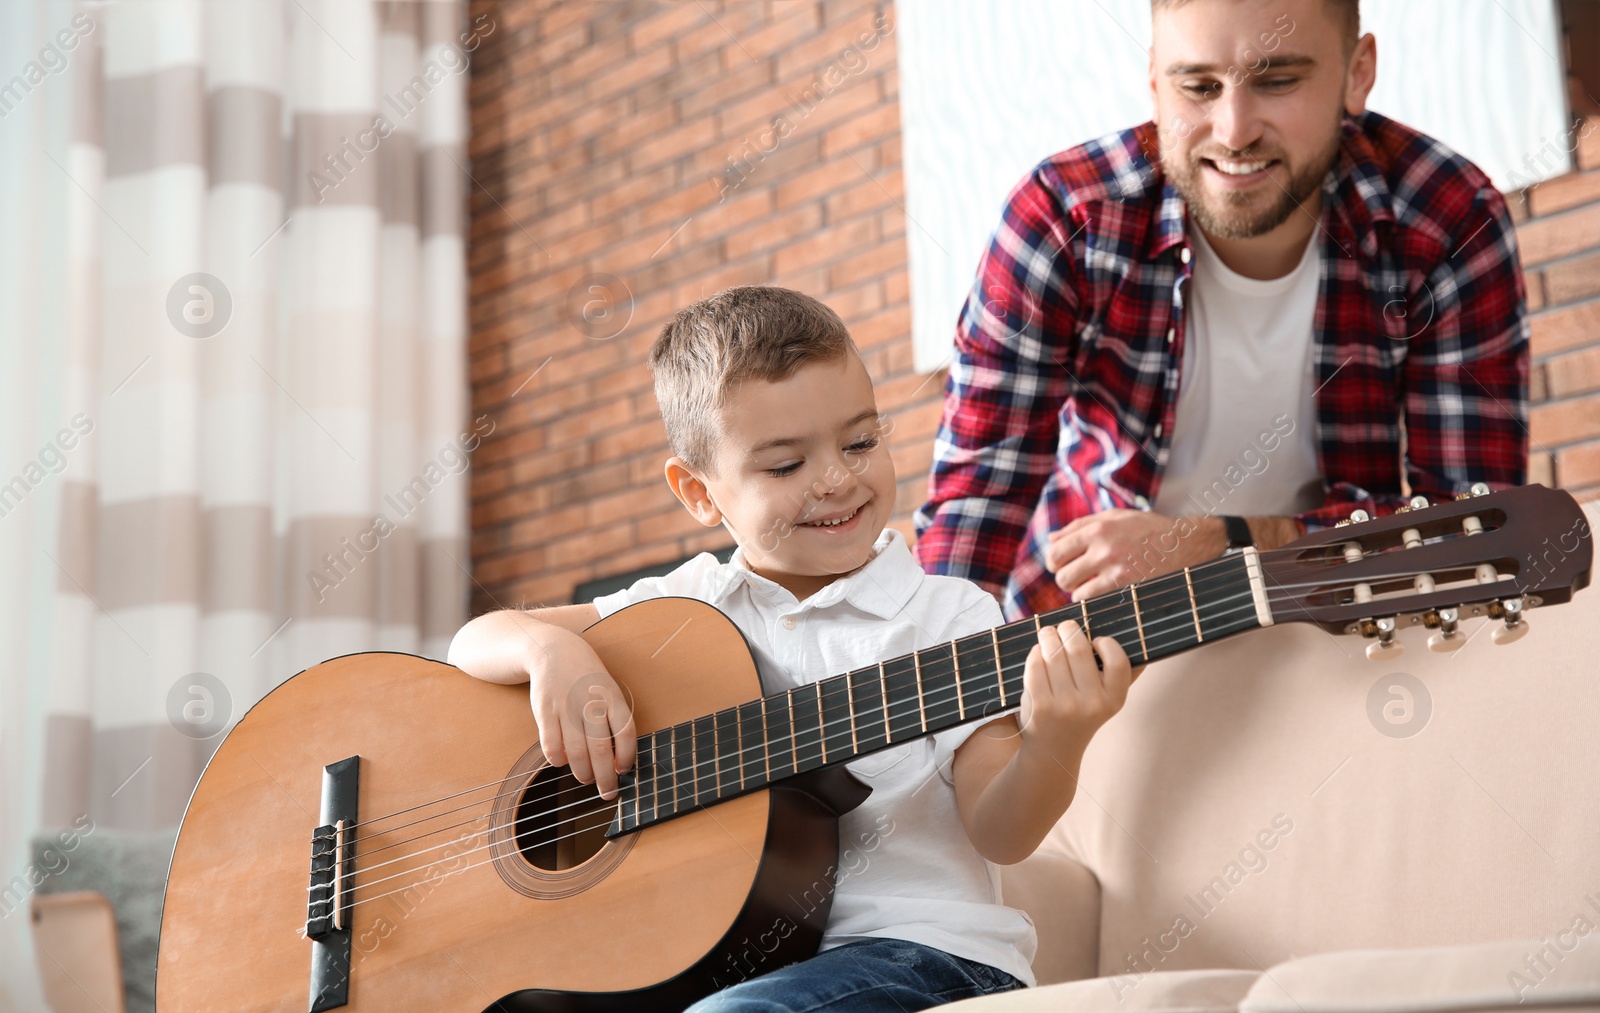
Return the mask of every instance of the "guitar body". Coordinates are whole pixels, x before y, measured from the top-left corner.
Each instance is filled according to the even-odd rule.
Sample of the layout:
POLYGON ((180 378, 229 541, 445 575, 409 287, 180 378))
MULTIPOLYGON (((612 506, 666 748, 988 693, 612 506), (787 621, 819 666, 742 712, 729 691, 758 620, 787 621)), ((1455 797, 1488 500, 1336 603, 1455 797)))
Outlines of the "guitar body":
MULTIPOLYGON (((162 915, 156 1002, 162 1013, 290 1013, 311 1009, 312 942, 306 935, 311 839, 324 798, 324 765, 359 756, 359 821, 352 831, 355 877, 344 928, 349 940, 348 995, 327 1009, 452 1011, 680 1010, 705 993, 814 954, 827 916, 838 849, 837 816, 863 801, 868 791, 837 767, 606 841, 600 836, 615 806, 570 782, 552 819, 571 819, 553 844, 518 837, 535 805, 551 796, 566 768, 549 768, 539 751, 525 686, 485 684, 447 665, 405 654, 357 654, 328 661, 292 677, 256 704, 222 742, 193 793, 176 843, 162 915)), ((671 597, 632 605, 583 634, 631 697, 640 734, 756 698, 762 694, 753 659, 738 629, 712 606, 671 597)))

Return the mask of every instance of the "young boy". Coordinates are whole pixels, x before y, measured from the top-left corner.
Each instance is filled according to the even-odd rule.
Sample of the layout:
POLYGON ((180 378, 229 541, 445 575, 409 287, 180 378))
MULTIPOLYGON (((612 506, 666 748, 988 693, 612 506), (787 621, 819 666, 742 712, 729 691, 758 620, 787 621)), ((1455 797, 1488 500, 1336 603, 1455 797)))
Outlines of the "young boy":
MULTIPOLYGON (((589 604, 489 613, 470 622, 454 637, 448 660, 477 678, 504 683, 529 681, 532 705, 544 754, 610 798, 635 758, 634 732, 617 684, 602 676, 607 711, 602 719, 576 681, 604 668, 578 632, 626 605, 660 596, 687 596, 710 602, 732 618, 752 646, 765 693, 777 692, 1002 625, 997 601, 971 582, 921 572, 891 519, 897 486, 869 376, 841 319, 817 300, 779 287, 732 288, 680 311, 656 340, 649 359, 671 449, 664 475, 677 498, 703 525, 725 527, 739 547, 726 565, 708 553, 589 604)), ((1021 714, 962 726, 852 761, 848 767, 874 790, 866 802, 840 820, 841 841, 871 842, 872 853, 842 865, 820 954, 728 988, 692 1007, 696 1011, 850 1010, 898 1013, 1034 984, 1030 966, 1037 939, 1025 914, 1000 904, 997 864, 1028 857, 1073 799, 1080 759, 1094 731, 1122 706, 1132 675, 1124 650, 1110 637, 1089 642, 1075 622, 1042 629, 1026 663, 1021 714)))

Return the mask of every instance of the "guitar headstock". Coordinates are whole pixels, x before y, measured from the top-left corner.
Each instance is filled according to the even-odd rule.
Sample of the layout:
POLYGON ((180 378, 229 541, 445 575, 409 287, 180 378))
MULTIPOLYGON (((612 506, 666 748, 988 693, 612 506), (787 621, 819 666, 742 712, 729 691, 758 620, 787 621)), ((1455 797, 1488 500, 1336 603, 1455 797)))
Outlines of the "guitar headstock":
POLYGON ((1429 641, 1430 649, 1451 652, 1468 639, 1458 629, 1460 621, 1482 615, 1505 623, 1493 632, 1496 644, 1518 639, 1528 628, 1522 616, 1527 608, 1567 601, 1589 582, 1594 538, 1582 509, 1569 493, 1535 484, 1491 493, 1481 484, 1469 496, 1431 506, 1420 497, 1394 515, 1368 519, 1362 510, 1336 527, 1313 532, 1281 548, 1260 553, 1265 586, 1277 622, 1310 622, 1334 633, 1358 633, 1369 638, 1368 658, 1382 658, 1399 652, 1395 631, 1420 625, 1436 631, 1429 641))

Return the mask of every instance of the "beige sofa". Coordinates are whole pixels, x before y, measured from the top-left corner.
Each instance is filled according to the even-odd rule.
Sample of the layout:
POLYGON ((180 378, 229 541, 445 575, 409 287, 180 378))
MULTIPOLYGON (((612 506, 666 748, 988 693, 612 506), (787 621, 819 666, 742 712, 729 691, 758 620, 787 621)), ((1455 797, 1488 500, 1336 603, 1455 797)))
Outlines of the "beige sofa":
MULTIPOLYGON (((1248 633, 1150 666, 1131 690, 1127 707, 1101 731, 1086 756, 1077 800, 1038 854, 1005 872, 1006 900, 1027 909, 1039 929, 1038 989, 959 1004, 952 1012, 1242 1010, 1254 1013, 1403 1010, 1600 1009, 1600 596, 1593 586, 1566 604, 1529 611, 1529 635, 1498 647, 1481 619, 1462 624, 1472 641, 1454 655, 1430 653, 1422 630, 1401 633, 1405 653, 1388 662, 1368 662, 1359 637, 1334 637, 1304 623, 1248 633)), ((1591 529, 1600 528, 1600 503, 1586 506, 1591 529)))

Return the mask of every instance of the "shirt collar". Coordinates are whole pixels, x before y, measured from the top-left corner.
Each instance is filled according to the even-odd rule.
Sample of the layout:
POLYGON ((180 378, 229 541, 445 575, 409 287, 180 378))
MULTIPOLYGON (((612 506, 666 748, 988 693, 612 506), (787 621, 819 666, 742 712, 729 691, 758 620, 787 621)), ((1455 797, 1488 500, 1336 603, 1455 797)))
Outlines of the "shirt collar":
MULTIPOLYGON (((824 608, 843 602, 879 618, 888 619, 898 615, 915 594, 925 575, 912 556, 903 534, 894 528, 885 528, 873 545, 874 554, 862 568, 836 580, 801 603, 807 609, 824 608)), ((740 587, 748 586, 754 595, 786 604, 793 601, 793 595, 780 585, 751 571, 746 564, 741 546, 721 568, 711 586, 710 604, 719 604, 740 587)))
MULTIPOLYGON (((1331 212, 1345 234, 1354 239, 1366 256, 1374 256, 1378 248, 1378 223, 1393 223, 1392 195, 1367 131, 1371 119, 1383 119, 1377 113, 1367 112, 1358 118, 1343 117, 1339 152, 1323 183, 1324 214, 1331 212)), ((1162 183, 1160 202, 1150 247, 1152 259, 1169 249, 1187 243, 1187 205, 1172 183, 1154 164, 1146 161, 1143 168, 1162 183)), ((1134 129, 1133 145, 1142 151, 1157 151, 1159 143, 1155 123, 1147 122, 1134 129)))

